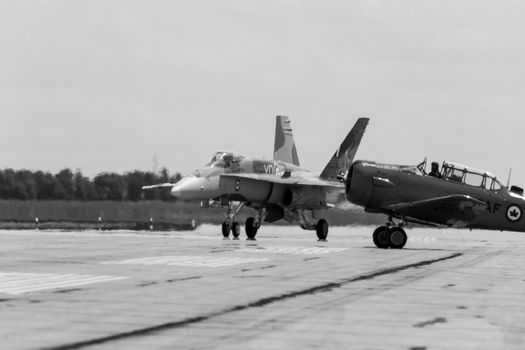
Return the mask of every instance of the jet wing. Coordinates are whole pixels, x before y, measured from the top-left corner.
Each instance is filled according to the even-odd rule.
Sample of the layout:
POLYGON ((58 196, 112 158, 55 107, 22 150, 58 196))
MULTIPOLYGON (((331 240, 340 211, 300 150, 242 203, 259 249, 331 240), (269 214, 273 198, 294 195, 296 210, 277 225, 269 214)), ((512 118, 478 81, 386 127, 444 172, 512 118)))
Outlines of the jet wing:
POLYGON ((319 209, 330 207, 340 202, 340 197, 344 197, 344 185, 339 183, 330 182, 320 179, 312 177, 282 177, 274 175, 258 174, 226 174, 220 175, 219 188, 222 195, 234 200, 243 201, 253 203, 262 203, 276 205, 283 207, 292 208, 319 209))
POLYGON ((154 185, 144 186, 143 185, 142 190, 147 190, 159 188, 172 188, 177 184, 168 183, 164 183, 162 184, 158 184, 154 185))
POLYGON ((431 199, 413 202, 390 205, 389 209, 396 213, 421 220, 449 226, 466 226, 472 221, 481 213, 488 208, 488 204, 472 197, 465 195, 453 195, 449 196, 441 197, 431 199))
POLYGON ((345 185, 339 183, 316 178, 296 177, 291 176, 289 177, 282 177, 274 175, 260 174, 224 174, 220 176, 221 180, 232 179, 238 179, 242 180, 243 179, 255 181, 267 182, 277 184, 293 186, 311 186, 328 187, 336 189, 343 189, 345 185))

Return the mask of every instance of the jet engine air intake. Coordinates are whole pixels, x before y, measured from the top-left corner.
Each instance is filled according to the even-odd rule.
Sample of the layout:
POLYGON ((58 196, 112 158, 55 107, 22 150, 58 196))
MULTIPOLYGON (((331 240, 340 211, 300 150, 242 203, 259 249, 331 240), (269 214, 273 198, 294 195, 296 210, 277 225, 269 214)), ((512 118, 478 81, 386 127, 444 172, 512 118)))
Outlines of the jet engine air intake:
POLYGON ((284 192, 283 196, 282 201, 283 206, 288 207, 294 203, 297 199, 297 195, 296 194, 293 190, 289 189, 285 189, 284 192))

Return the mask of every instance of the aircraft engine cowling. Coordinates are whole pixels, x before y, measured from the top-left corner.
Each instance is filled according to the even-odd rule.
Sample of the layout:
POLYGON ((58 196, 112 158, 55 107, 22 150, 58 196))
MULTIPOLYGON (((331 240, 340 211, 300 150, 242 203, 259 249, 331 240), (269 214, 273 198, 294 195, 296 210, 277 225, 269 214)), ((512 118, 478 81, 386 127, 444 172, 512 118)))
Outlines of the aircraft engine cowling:
POLYGON ((510 191, 513 193, 517 194, 521 196, 523 196, 524 192, 523 188, 516 186, 511 186, 510 191))
POLYGON ((351 190, 352 179, 353 171, 353 164, 349 169, 346 177, 345 184, 345 192, 348 196, 351 190))
POLYGON ((377 173, 377 169, 374 167, 369 165, 365 166, 362 161, 355 161, 349 169, 346 179, 345 186, 346 197, 351 203, 363 206, 367 206, 371 198, 373 191, 372 179, 377 173))

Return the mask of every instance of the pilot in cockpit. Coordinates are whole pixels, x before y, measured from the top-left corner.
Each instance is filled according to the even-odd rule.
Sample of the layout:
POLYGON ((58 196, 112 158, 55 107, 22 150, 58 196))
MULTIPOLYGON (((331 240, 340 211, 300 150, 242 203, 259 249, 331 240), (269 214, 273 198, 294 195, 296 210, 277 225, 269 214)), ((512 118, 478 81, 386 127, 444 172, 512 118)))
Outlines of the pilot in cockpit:
POLYGON ((224 154, 223 158, 225 166, 225 168, 230 168, 232 164, 233 160, 233 156, 230 154, 224 154))
POLYGON ((432 162, 431 165, 431 172, 427 175, 432 176, 438 178, 442 178, 442 176, 440 173, 439 168, 439 164, 436 162, 432 162))

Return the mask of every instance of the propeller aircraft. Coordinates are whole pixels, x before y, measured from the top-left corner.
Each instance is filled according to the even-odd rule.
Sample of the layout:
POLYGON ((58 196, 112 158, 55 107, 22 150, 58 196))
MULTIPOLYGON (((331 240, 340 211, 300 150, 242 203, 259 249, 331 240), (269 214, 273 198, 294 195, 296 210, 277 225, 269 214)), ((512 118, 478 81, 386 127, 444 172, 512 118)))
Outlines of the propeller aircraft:
POLYGON ((432 163, 432 172, 426 174, 426 160, 416 166, 381 164, 369 161, 354 161, 346 176, 346 196, 349 201, 364 208, 366 212, 386 214, 388 218, 387 223, 375 229, 372 236, 374 244, 379 248, 402 249, 408 240, 404 228, 409 222, 432 226, 495 230, 525 231, 525 221, 522 216, 525 205, 525 199, 522 188, 512 186, 509 190, 492 173, 451 162, 444 162, 440 171, 437 163, 432 163), (395 223, 394 218, 400 222, 395 223))

